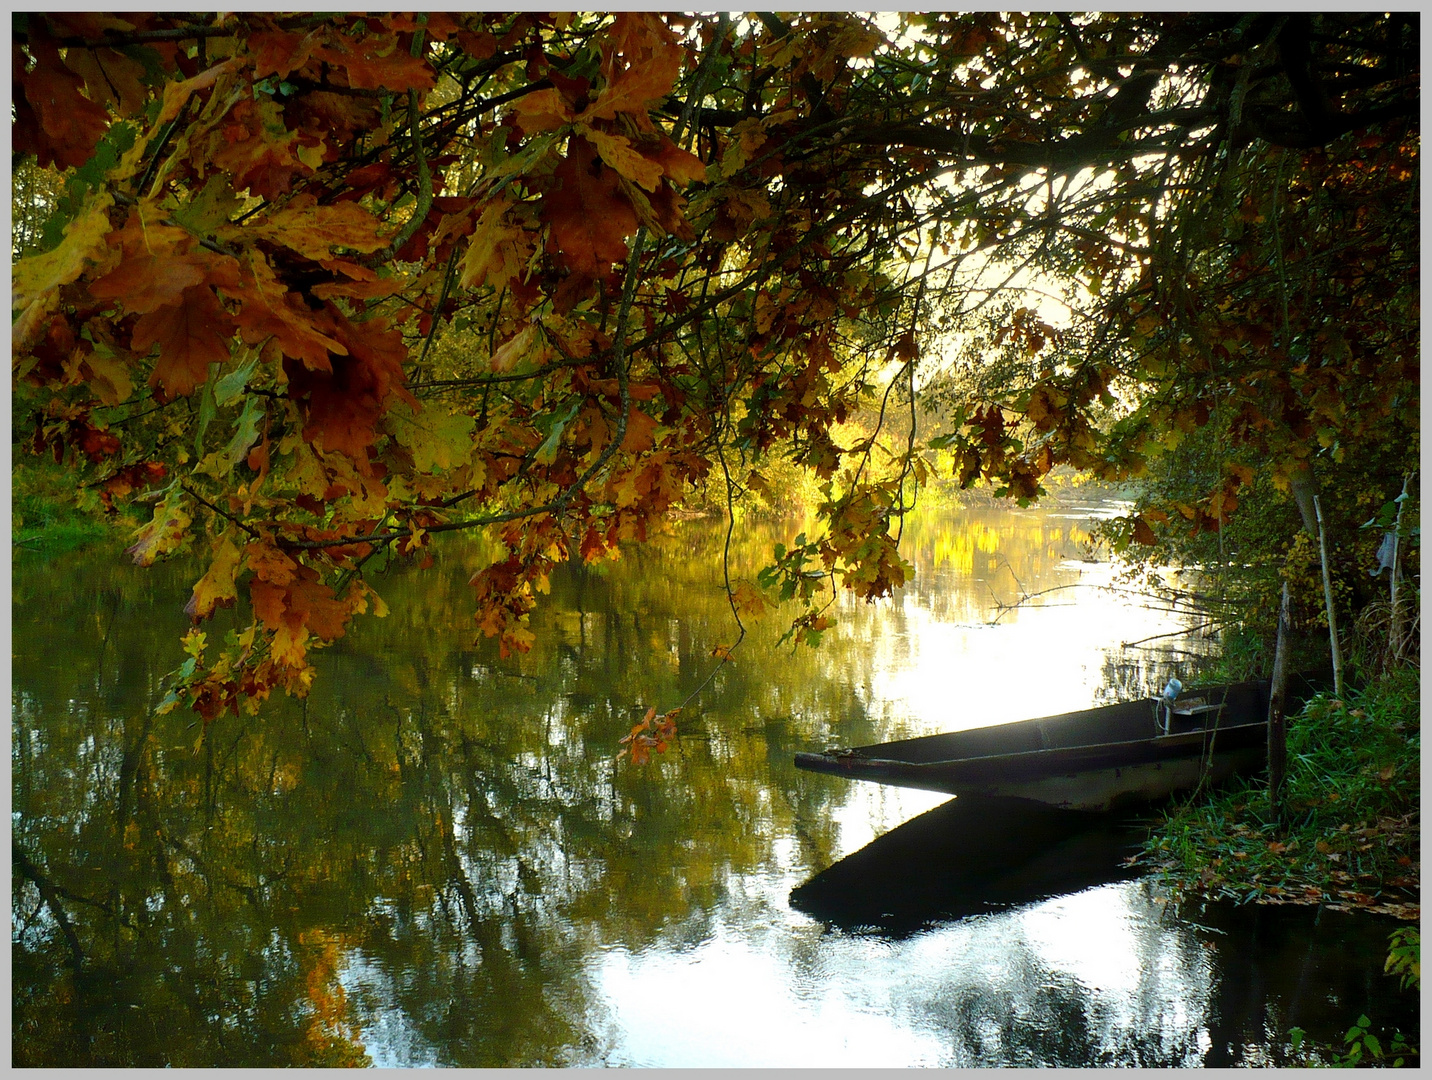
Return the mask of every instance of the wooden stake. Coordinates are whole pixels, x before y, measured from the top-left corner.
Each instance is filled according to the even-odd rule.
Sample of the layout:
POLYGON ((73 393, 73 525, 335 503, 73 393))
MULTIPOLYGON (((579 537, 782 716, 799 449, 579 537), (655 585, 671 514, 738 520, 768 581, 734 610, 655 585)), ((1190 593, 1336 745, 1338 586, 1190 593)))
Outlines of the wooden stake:
POLYGON ((1394 549, 1391 569, 1389 637, 1388 659, 1385 666, 1390 669, 1402 659, 1403 644, 1402 639, 1402 619, 1399 607, 1400 541, 1403 514, 1407 499, 1409 485, 1413 474, 1409 474, 1404 480, 1394 528, 1394 549))
POLYGON ((1334 679, 1335 696, 1339 699, 1343 699, 1342 659, 1338 637, 1326 541, 1326 533, 1319 497, 1314 495, 1313 500, 1318 530, 1325 603, 1329 632, 1334 679))
POLYGON ((1281 825, 1284 819, 1282 798, 1286 769, 1286 726, 1285 711, 1286 689, 1286 648, 1285 641, 1290 615, 1290 591, 1286 580, 1283 585, 1277 628, 1275 655, 1270 685, 1267 743, 1269 798, 1274 817, 1281 825))

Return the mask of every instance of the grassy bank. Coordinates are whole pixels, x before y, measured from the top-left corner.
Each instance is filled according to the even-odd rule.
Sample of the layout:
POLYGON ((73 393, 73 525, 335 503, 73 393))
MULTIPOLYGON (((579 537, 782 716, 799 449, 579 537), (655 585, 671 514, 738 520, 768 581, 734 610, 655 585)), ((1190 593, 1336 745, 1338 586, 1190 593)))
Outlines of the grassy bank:
MULTIPOLYGON (((1253 777, 1210 793, 1203 793, 1168 808, 1147 839, 1140 859, 1175 895, 1236 902, 1320 904, 1334 910, 1359 910, 1417 921, 1420 913, 1420 678, 1416 669, 1401 668, 1340 699, 1327 692, 1316 697, 1296 716, 1289 718, 1287 775, 1282 819, 1273 813, 1264 776, 1253 777)), ((1288 1033, 1295 1063, 1305 1066, 1362 1067, 1416 1065, 1420 1055, 1407 1037, 1363 1015, 1352 1022, 1342 1045, 1318 1045, 1296 1027, 1288 1033)), ((1420 934, 1406 923, 1389 936, 1386 970, 1408 992, 1420 992, 1420 934)))
POLYGON ((48 460, 26 458, 16 461, 12 471, 11 516, 12 549, 53 555, 69 551, 103 538, 122 539, 136 527, 138 521, 122 515, 105 516, 98 497, 86 489, 75 490, 73 474, 48 460))
POLYGON ((1404 668, 1338 700, 1329 693, 1317 696, 1289 724, 1285 815, 1280 822, 1273 813, 1263 776, 1170 806, 1148 840, 1142 858, 1176 893, 1242 902, 1319 903, 1335 909, 1361 908, 1415 920, 1420 898, 1420 732, 1418 671, 1404 668))

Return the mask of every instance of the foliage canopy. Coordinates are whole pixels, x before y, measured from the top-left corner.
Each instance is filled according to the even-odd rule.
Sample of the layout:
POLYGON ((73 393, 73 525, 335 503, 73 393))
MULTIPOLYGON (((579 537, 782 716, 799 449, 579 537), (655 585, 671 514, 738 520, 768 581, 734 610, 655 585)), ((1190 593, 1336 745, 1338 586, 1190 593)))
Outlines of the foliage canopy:
POLYGON ((810 641, 828 624, 817 592, 825 579, 875 599, 905 580, 898 522, 942 450, 960 481, 1031 499, 1056 464, 1130 478, 1189 431, 1215 422, 1235 450, 1205 495, 1130 520, 1130 537, 1147 544, 1169 520, 1217 530, 1257 469, 1285 486, 1338 463, 1343 446, 1373 438, 1415 461, 1418 400, 1418 16, 1402 14, 998 14, 730 16, 464 13, 19 15, 13 35, 15 160, 63 173, 13 277, 14 376, 31 448, 72 464, 106 499, 155 504, 129 552, 143 566, 190 545, 209 555, 188 609, 196 626, 245 594, 253 619, 212 647, 196 628, 170 697, 209 718, 311 684, 310 652, 382 602, 362 578, 364 563, 383 549, 425 560, 434 532, 486 528, 502 541, 504 555, 472 577, 478 625, 507 651, 531 646, 527 617, 558 561, 606 559, 710 482, 734 497, 766 483, 762 463, 784 454, 821 479, 820 531, 781 548, 767 574, 727 589, 738 621, 780 595, 806 602, 793 632, 810 641), (917 431, 917 398, 939 430, 917 431))

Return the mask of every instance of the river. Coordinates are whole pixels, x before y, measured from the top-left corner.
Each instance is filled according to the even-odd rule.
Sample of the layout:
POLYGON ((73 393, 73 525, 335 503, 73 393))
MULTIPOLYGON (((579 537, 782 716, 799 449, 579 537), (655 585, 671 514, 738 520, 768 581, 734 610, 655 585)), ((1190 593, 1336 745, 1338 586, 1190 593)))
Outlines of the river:
MULTIPOLYGON (((616 758, 620 738, 648 708, 672 709, 701 686, 736 633, 720 585, 722 528, 692 520, 608 565, 562 567, 533 619, 533 652, 504 660, 475 630, 467 579, 491 554, 480 541, 450 538, 425 574, 395 565, 371 577, 392 614, 362 622, 317 658, 318 679, 307 701, 273 700, 257 718, 221 718, 205 730, 184 712, 152 716, 163 673, 177 666, 193 566, 180 560, 141 572, 106 548, 47 559, 17 552, 12 574, 12 833, 32 875, 12 874, 13 1061, 51 1066, 567 1066, 1225 1065, 1282 1063, 1290 1025, 1333 1043, 1362 1011, 1416 1034, 1416 1012, 1380 968, 1391 923, 1312 909, 1177 905, 1120 865, 1137 832, 1126 823, 1042 843, 1039 822, 1012 832, 1009 866, 972 887, 953 873, 973 822, 956 799, 795 771, 792 754, 1066 711, 1148 692, 1210 647, 1187 614, 1120 584, 1089 542, 1090 522, 1115 507, 1093 504, 931 511, 909 522, 901 548, 918 573, 894 599, 872 605, 837 598, 838 625, 816 650, 779 645, 780 617, 765 618, 680 716, 678 745, 643 769, 616 758)), ((743 524, 732 551, 734 573, 750 578, 800 523, 743 524)), ((216 637, 237 617, 230 610, 208 629, 216 637)))

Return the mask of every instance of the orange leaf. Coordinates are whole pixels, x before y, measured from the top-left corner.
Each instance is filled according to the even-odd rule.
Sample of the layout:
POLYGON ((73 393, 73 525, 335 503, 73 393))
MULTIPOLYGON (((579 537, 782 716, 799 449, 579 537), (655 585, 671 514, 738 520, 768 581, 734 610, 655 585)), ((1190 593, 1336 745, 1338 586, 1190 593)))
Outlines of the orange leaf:
POLYGON ((239 66, 239 59, 234 57, 206 69, 192 78, 179 83, 169 83, 165 87, 161 109, 151 129, 157 131, 177 117, 192 94, 210 86, 223 74, 239 66))
POLYGON ((286 590, 281 586, 256 578, 250 582, 250 600, 255 613, 270 629, 276 629, 282 626, 284 613, 286 609, 286 590))
POLYGON ((668 177, 679 184, 683 184, 704 180, 706 175, 706 167, 699 157, 679 147, 663 134, 653 150, 643 149, 647 156, 659 164, 668 177))
POLYGON ((312 50, 312 58, 345 69, 350 87, 365 89, 385 89, 397 92, 409 90, 430 90, 435 84, 435 77, 428 63, 421 57, 414 57, 404 48, 400 48, 397 36, 392 34, 370 34, 360 40, 337 34, 330 34, 325 41, 312 50))
POLYGON ((628 417, 626 432, 621 448, 630 453, 641 453, 651 449, 654 445, 654 433, 658 426, 658 421, 640 410, 632 409, 628 417))
POLYGON ((211 290, 203 285, 184 289, 181 305, 163 307, 140 318, 136 323, 131 344, 136 352, 143 355, 157 342, 160 347, 160 355, 148 382, 151 386, 162 385, 168 397, 187 396, 207 379, 208 364, 228 360, 230 353, 229 344, 233 331, 232 321, 211 290))
POLYGON ((533 135, 560 127, 574 120, 574 113, 566 98, 556 89, 545 89, 524 95, 514 103, 513 108, 518 125, 524 134, 533 135))
POLYGON ((285 618, 301 623, 314 635, 326 641, 343 636, 345 632, 345 625, 352 613, 347 605, 335 599, 331 587, 322 582, 314 580, 299 580, 290 585, 287 600, 288 613, 285 618))
POLYGON ((621 12, 610 33, 614 50, 620 50, 628 64, 623 70, 615 70, 615 61, 612 51, 604 57, 603 70, 609 80, 596 99, 580 116, 580 120, 613 119, 619 111, 645 119, 649 104, 664 98, 671 90, 680 72, 682 52, 670 30, 652 13, 621 12))
POLYGON ((297 572, 297 563, 282 551, 268 538, 252 540, 245 548, 245 566, 252 571, 257 579, 281 586, 293 581, 297 572))
POLYGON ((224 292, 243 303, 237 318, 241 336, 245 343, 256 346, 272 336, 283 354, 302 361, 308 369, 331 371, 330 354, 345 355, 348 350, 334 335, 338 329, 328 310, 312 311, 297 293, 290 292, 261 257, 255 256, 249 263, 253 278, 239 287, 224 292))
POLYGON ((185 290, 200 284, 205 279, 205 264, 198 256, 165 253, 156 255, 146 252, 127 259, 112 271, 90 285, 90 294, 97 299, 115 299, 131 312, 145 314, 153 312, 164 306, 179 303, 185 290))

